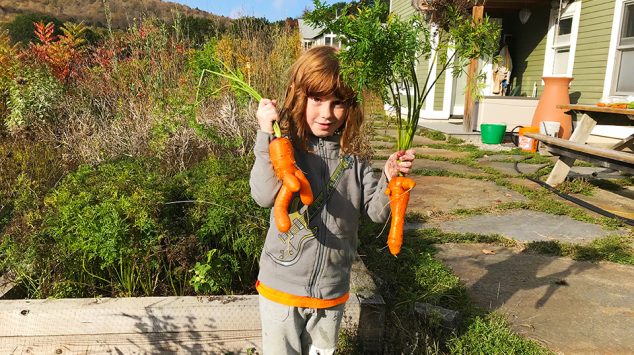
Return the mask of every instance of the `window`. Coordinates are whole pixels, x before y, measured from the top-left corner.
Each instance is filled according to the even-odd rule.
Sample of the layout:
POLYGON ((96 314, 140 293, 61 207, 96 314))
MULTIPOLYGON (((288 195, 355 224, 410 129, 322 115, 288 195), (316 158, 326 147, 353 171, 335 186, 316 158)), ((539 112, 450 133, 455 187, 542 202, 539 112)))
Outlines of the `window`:
POLYGON ((630 94, 634 93, 634 61, 634 1, 624 3, 620 34, 618 40, 616 50, 615 80, 614 89, 615 94, 630 94))
POLYGON ((338 38, 333 34, 332 33, 324 36, 324 44, 327 46, 331 46, 339 48, 340 46, 340 42, 338 38))
POLYGON ((580 1, 575 1, 561 8, 558 6, 551 11, 550 25, 550 29, 548 34, 546 56, 543 74, 548 76, 553 75, 572 76, 573 69, 575 48, 578 29, 581 5, 580 1))

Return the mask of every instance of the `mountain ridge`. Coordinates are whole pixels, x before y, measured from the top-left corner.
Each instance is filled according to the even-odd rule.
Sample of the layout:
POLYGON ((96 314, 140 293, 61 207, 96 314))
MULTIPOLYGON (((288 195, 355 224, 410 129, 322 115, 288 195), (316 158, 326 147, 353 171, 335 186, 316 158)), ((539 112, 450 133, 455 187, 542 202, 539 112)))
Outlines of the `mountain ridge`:
POLYGON ((0 22, 7 22, 17 15, 23 13, 39 13, 55 17, 64 20, 74 19, 76 21, 84 21, 90 24, 103 25, 107 23, 106 13, 110 13, 112 27, 125 28, 135 19, 150 15, 169 22, 175 18, 175 11, 186 16, 200 17, 221 22, 231 21, 228 17, 220 16, 198 9, 168 1, 156 0, 25 0, 17 2, 13 0, 0 0, 0 22))

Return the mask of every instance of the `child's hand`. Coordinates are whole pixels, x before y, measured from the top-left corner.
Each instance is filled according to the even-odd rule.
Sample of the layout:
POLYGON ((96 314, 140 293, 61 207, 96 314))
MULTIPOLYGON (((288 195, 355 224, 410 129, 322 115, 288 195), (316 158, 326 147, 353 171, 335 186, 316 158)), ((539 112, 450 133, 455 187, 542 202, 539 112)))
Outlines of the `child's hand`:
POLYGON ((388 159, 385 165, 384 172, 388 179, 388 181, 395 177, 400 173, 407 175, 411 173, 412 169, 413 161, 415 158, 415 152, 413 149, 409 149, 403 152, 403 150, 393 153, 388 159))
POLYGON ((272 100, 264 98, 260 100, 256 114, 257 119, 261 130, 267 133, 273 134, 273 121, 277 121, 279 118, 278 113, 276 107, 276 100, 272 100))

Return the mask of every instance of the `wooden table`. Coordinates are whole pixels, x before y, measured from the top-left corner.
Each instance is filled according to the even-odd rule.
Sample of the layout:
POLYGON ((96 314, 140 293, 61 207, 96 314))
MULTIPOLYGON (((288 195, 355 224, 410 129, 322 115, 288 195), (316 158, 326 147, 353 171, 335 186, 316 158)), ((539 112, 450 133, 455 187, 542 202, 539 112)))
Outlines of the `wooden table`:
POLYGON ((629 119, 630 125, 634 125, 634 109, 621 109, 588 105, 558 105, 557 108, 582 114, 569 140, 551 137, 538 134, 526 134, 526 136, 536 139, 547 144, 549 151, 560 157, 546 181, 551 187, 563 183, 576 159, 585 160, 605 167, 630 173, 634 173, 634 154, 621 151, 625 148, 634 144, 634 135, 630 135, 608 149, 588 146, 586 142, 597 122, 593 115, 597 113, 618 115, 629 119))

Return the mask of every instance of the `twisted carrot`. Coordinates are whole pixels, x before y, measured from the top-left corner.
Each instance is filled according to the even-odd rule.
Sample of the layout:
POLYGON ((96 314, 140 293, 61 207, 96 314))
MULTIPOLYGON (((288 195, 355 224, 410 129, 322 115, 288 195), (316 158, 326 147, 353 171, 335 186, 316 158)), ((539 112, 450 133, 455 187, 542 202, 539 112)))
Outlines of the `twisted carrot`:
POLYGON ((273 140, 269 145, 269 154, 276 175, 282 182, 282 187, 276 197, 274 207, 274 215, 278 229, 282 232, 287 232, 290 228, 290 220, 288 214, 288 208, 294 192, 300 192, 300 198, 303 204, 310 205, 313 201, 313 194, 309 183, 302 171, 297 168, 292 145, 288 138, 282 137, 273 140))
POLYGON ((384 193, 390 197, 390 205, 392 213, 392 219, 387 242, 390 251, 392 255, 397 256, 401 249, 405 214, 409 198, 409 192, 416 184, 414 180, 406 177, 394 177, 389 182, 388 187, 384 193))

